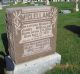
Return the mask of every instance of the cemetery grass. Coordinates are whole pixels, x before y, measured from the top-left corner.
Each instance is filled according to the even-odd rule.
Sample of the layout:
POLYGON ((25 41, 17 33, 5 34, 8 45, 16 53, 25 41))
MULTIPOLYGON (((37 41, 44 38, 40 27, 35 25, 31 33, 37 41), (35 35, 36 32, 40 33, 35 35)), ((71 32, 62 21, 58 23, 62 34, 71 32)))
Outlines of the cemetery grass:
POLYGON ((70 14, 66 14, 66 15, 61 13, 60 12, 58 16, 57 31, 57 47, 56 51, 61 54, 62 58, 61 60, 61 64, 56 66, 55 69, 52 70, 47 72, 46 74, 80 74, 80 58, 79 60, 80 56, 80 12, 74 12, 74 5, 73 3, 69 4, 71 3, 51 3, 52 6, 56 6, 58 9, 59 10, 64 9, 68 9, 72 10, 72 13, 70 14))
POLYGON ((74 3, 66 2, 57 2, 59 3, 54 2, 50 2, 51 5, 57 7, 59 9, 71 9, 72 11, 73 7, 75 7, 74 3))
POLYGON ((57 50, 56 51, 61 54, 62 58, 61 60, 61 64, 56 66, 57 67, 53 70, 47 72, 47 74, 80 74, 80 58, 79 60, 80 56, 80 12, 78 13, 73 13, 65 15, 63 14, 59 14, 58 17, 57 33, 57 50))
MULTIPOLYGON (((5 20, 5 10, 0 10, 0 74, 5 74, 5 70, 4 72, 5 68, 4 57, 6 55, 5 51, 5 47, 4 47, 2 35, 5 33, 6 33, 5 20)), ((6 39, 5 42, 6 44, 6 39)))
MULTIPOLYGON (((57 47, 56 51, 61 54, 62 58, 61 60, 61 64, 56 66, 55 68, 47 72, 46 74, 80 74, 80 12, 76 13, 77 12, 73 12, 73 13, 65 15, 61 13, 59 13, 58 17, 57 30, 58 34, 57 32, 57 47)), ((0 10, 0 59, 0 63, 2 62, 3 62, 1 59, 3 59, 4 55, 6 55, 6 50, 4 49, 6 49, 4 44, 3 37, 2 35, 6 34, 6 30, 5 17, 5 8, 4 10, 0 10)), ((2 73, 1 72, 3 71, 1 67, 2 65, 0 64, 0 70, 0 74, 4 74, 2 73)), ((61 8, 58 9, 61 9, 62 8, 63 10, 62 6, 61 8)), ((72 10, 72 5, 71 8, 72 10)), ((58 8, 58 5, 57 6, 58 8)), ((5 41, 6 43, 6 40, 5 41)))

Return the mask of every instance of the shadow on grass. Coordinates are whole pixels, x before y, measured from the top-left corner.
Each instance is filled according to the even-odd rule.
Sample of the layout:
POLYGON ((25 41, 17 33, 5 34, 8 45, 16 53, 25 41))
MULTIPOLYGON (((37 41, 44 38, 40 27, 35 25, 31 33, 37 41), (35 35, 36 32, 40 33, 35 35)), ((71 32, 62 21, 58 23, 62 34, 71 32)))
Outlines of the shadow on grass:
POLYGON ((80 38, 80 26, 72 25, 68 25, 63 28, 66 28, 68 30, 73 31, 71 32, 76 33, 80 38))
POLYGON ((8 34, 5 33, 1 34, 1 38, 5 49, 5 53, 2 51, 0 51, 0 74, 5 74, 5 71, 4 71, 6 67, 6 66, 5 62, 4 57, 9 54, 8 49, 8 44, 7 35, 8 34))

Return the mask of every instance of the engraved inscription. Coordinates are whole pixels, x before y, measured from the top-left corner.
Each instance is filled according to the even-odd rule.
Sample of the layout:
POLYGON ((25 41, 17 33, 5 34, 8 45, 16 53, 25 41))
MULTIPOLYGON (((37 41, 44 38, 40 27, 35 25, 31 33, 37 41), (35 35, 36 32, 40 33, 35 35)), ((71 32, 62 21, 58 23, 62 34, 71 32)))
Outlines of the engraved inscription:
POLYGON ((40 21, 44 21, 42 20, 48 21, 46 20, 50 20, 54 17, 52 16, 54 12, 55 13, 54 9, 52 8, 47 10, 31 11, 27 11, 27 9, 24 14, 24 11, 23 13, 24 9, 20 9, 13 12, 13 17, 14 17, 12 21, 13 24, 15 24, 15 31, 17 36, 18 34, 18 30, 22 30, 21 29, 20 27, 24 25, 22 24, 28 23, 32 22, 31 23, 38 21, 36 22, 40 21))
POLYGON ((52 37, 53 36, 52 31, 52 25, 50 21, 48 21, 46 22, 33 23, 29 24, 24 24, 22 29, 21 32, 21 39, 19 43, 23 43, 27 42, 41 39, 49 37, 52 37))
POLYGON ((25 56, 29 56, 34 54, 46 51, 51 50, 50 42, 50 38, 45 38, 47 39, 44 39, 32 42, 26 43, 22 46, 24 47, 24 51, 23 58, 25 56))

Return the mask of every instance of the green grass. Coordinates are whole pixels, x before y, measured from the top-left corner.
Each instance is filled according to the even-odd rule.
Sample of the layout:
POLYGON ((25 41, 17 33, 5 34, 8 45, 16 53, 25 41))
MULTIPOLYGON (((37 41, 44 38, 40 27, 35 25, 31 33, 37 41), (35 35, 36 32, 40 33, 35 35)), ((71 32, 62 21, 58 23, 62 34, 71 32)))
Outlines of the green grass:
POLYGON ((6 32, 6 28, 5 25, 6 27, 5 22, 5 10, 0 10, 0 51, 5 51, 2 41, 1 35, 3 35, 1 34, 6 32))
MULTIPOLYGON (((59 67, 57 67, 53 70, 47 72, 47 74, 80 74, 80 58, 79 60, 80 56, 80 12, 73 12, 73 13, 65 15, 63 14, 59 14, 58 17, 58 22, 57 26, 58 30, 57 28, 58 31, 57 36, 57 52, 61 54, 62 57, 61 64, 59 67), (67 27, 71 26, 71 25, 75 27, 77 31, 77 28, 79 28, 78 32, 74 33, 74 32, 69 30, 65 28, 65 27, 69 26, 67 27), (63 68, 60 66, 65 66, 63 68), (67 66, 68 63, 68 67, 67 66), (65 68, 66 66, 67 68, 65 68)), ((73 9, 72 5, 74 4, 69 5, 68 3, 68 5, 72 7, 68 8, 66 7, 68 7, 66 2, 66 4, 63 3, 61 6, 61 2, 59 6, 59 4, 52 5, 55 6, 59 7, 59 9, 66 9, 64 8, 71 9, 69 8, 73 9)), ((54 4, 53 2, 52 4, 54 4)))
MULTIPOLYGON (((79 31, 77 32, 80 32, 80 13, 74 13, 67 15, 62 15, 64 14, 60 15, 59 14, 58 21, 58 31, 57 38, 58 36, 57 41, 57 52, 61 54, 62 56, 61 66, 62 65, 66 64, 65 65, 65 67, 67 63, 69 66, 72 65, 72 67, 69 67, 65 69, 66 68, 62 68, 62 69, 57 67, 55 70, 49 71, 49 74, 80 74, 80 58, 79 60, 80 56, 80 37, 78 36, 79 35, 65 28, 67 26, 73 25, 74 26, 79 27, 79 31)), ((79 34, 80 36, 80 33, 79 34)))
POLYGON ((73 9, 74 5, 74 3, 69 3, 71 2, 67 3, 69 2, 57 2, 59 3, 54 2, 50 2, 52 6, 54 6, 58 8, 59 9, 73 9))
MULTIPOLYGON (((68 26, 69 28, 71 24, 72 25, 78 28, 80 28, 80 17, 80 12, 72 12, 74 13, 63 15, 65 14, 58 14, 58 18, 57 31, 58 32, 57 35, 57 47, 56 51, 61 54, 62 58, 61 61, 61 65, 57 65, 55 69, 51 69, 53 70, 47 72, 46 74, 80 74, 80 35, 79 37, 80 33, 75 32, 77 33, 75 33, 66 28, 68 26)), ((5 10, 1 10, 0 13, 0 52, 2 51, 4 52, 5 50, 2 42, 1 35, 1 34, 6 32, 5 17, 5 10)), ((56 6, 59 10, 62 9, 73 9, 73 4, 71 3, 51 3, 52 6, 56 6)), ((20 4, 18 5, 12 6, 10 7, 22 6, 26 6, 26 4, 24 5, 20 4)), ((79 30, 78 32, 80 32, 80 29, 79 30)))

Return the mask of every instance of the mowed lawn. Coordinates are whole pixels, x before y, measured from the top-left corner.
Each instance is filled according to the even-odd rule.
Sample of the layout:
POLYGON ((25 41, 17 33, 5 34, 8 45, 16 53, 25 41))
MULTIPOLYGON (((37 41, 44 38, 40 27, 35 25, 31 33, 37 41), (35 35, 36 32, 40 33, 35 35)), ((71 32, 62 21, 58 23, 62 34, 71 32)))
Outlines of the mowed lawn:
MULTIPOLYGON (((57 49, 56 51, 61 54, 62 58, 61 60, 61 64, 59 65, 57 65, 55 69, 47 72, 47 74, 80 74, 80 12, 74 12, 70 14, 65 14, 67 15, 59 13, 58 16, 57 32, 57 49)), ((62 9, 71 9, 73 12, 74 8, 73 9, 74 5, 75 4, 69 3, 51 3, 52 7, 53 5, 59 8, 59 10, 62 9)))
MULTIPOLYGON (((56 51, 61 54, 62 58, 61 60, 61 64, 56 66, 53 70, 47 72, 46 74, 80 74, 80 12, 73 12, 70 14, 66 14, 58 13, 58 17, 57 30, 57 47, 56 51)), ((2 57, 2 53, 3 51, 6 55, 5 50, 2 39, 2 35, 7 32, 6 31, 5 16, 5 10, 6 9, 0 11, 0 58, 1 56, 0 60, 2 58, 1 55, 2 57)), ((52 3, 51 1, 51 6, 55 6, 58 7, 59 11, 61 9, 71 9, 72 11, 74 10, 73 6, 74 8, 74 4, 72 3, 52 3)))

